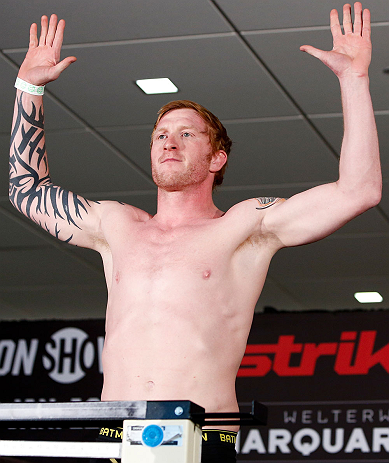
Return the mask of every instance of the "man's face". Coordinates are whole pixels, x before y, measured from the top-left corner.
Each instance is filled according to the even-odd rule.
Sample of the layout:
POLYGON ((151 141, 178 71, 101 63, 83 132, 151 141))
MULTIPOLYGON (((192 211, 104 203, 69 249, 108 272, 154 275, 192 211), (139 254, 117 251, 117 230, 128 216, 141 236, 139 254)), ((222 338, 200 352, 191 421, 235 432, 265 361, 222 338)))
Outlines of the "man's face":
POLYGON ((212 152, 207 126, 205 122, 197 112, 191 109, 179 109, 170 111, 162 117, 157 126, 153 136, 151 152, 151 163, 153 180, 159 188, 169 191, 177 191, 203 182, 210 174, 209 170, 212 152))

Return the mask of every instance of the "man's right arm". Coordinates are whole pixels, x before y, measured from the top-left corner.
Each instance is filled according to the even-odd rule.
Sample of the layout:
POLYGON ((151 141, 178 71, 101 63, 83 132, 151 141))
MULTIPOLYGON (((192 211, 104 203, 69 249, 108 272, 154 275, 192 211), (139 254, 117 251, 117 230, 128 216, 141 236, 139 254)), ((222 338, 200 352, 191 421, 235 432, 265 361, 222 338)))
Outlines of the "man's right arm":
MULTIPOLYGON (((49 173, 44 132, 43 97, 17 90, 12 128, 10 148, 10 175, 9 194, 10 200, 14 207, 54 236, 66 242, 84 247, 97 248, 96 243, 101 241, 100 221, 103 205, 89 201, 52 183, 49 173)), ((56 79, 76 58, 70 57, 60 61, 60 53, 63 39, 64 21, 57 22, 57 17, 53 14, 49 24, 46 16, 42 16, 40 37, 38 41, 36 24, 31 25, 29 49, 19 71, 18 78, 36 86, 41 86, 56 79)))
POLYGON ((45 144, 43 106, 42 97, 28 94, 18 90, 16 98, 10 145, 9 192, 10 201, 16 209, 60 240, 85 247, 93 247, 99 234, 99 203, 93 203, 73 193, 53 184, 50 178, 45 144))

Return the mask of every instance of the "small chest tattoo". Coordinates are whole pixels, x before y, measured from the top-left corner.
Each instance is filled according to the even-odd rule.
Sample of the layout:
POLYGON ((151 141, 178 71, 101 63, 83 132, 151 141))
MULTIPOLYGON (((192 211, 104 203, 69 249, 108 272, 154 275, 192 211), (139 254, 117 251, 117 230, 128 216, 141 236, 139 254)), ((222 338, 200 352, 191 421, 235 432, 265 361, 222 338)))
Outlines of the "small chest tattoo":
POLYGON ((257 197, 259 198, 255 198, 259 203, 260 207, 255 208, 258 210, 261 210, 269 207, 282 200, 282 198, 274 197, 257 197))

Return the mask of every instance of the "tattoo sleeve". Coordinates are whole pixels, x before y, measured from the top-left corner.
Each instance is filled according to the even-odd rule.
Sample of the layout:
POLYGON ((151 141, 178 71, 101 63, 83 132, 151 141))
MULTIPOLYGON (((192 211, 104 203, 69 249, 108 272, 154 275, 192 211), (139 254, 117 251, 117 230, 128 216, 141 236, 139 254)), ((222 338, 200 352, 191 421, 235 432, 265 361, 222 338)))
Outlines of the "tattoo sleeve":
POLYGON ((66 242, 72 242, 74 228, 81 229, 82 222, 90 209, 90 203, 85 199, 58 186, 52 184, 49 174, 45 143, 43 106, 36 108, 35 104, 31 101, 31 107, 28 111, 23 103, 23 93, 16 99, 14 120, 12 129, 10 145, 9 176, 9 198, 14 207, 54 236, 66 242))
POLYGON ((270 197, 257 197, 259 198, 255 198, 258 202, 259 203, 259 207, 256 207, 257 210, 260 210, 265 209, 277 203, 285 200, 284 198, 270 197))

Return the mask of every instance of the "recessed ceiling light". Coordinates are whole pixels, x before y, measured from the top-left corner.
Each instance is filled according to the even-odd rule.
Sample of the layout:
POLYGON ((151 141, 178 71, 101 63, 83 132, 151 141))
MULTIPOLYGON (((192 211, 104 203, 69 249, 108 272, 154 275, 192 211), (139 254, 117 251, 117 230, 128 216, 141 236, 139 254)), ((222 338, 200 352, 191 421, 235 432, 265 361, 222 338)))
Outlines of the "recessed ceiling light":
POLYGON ((383 301, 383 297, 377 292, 358 292, 354 294, 354 297, 361 303, 378 303, 383 301))
POLYGON ((136 84, 147 94, 157 94, 170 93, 174 93, 178 92, 178 88, 167 78, 156 78, 154 79, 146 79, 136 80, 136 84))

